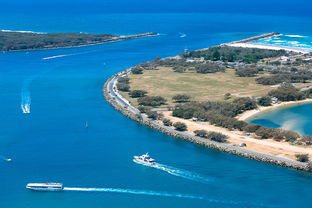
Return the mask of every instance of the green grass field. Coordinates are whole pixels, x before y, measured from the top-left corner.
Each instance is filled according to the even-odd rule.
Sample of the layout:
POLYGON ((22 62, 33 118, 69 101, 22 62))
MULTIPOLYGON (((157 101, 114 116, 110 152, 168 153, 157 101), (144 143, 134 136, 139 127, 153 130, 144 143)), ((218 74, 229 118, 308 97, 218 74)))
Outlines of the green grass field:
MULTIPOLYGON (((145 70, 143 74, 138 75, 134 74, 129 75, 130 81, 130 86, 131 90, 144 90, 148 92, 148 95, 155 96, 162 96, 166 98, 169 105, 174 105, 174 104, 171 98, 177 94, 186 94, 191 96, 193 101, 219 101, 224 100, 224 95, 231 92, 232 98, 248 96, 262 96, 267 94, 270 90, 275 89, 271 86, 266 86, 255 83, 255 77, 236 77, 234 69, 229 69, 224 72, 220 72, 211 74, 187 73, 180 73, 174 72, 168 67, 160 67, 159 70, 145 70)), ((135 107, 137 104, 136 99, 130 98, 128 94, 123 92, 122 95, 127 99, 131 101, 135 107)), ((305 85, 303 84, 298 84, 299 88, 305 85)), ((258 75, 262 77, 267 75, 258 75)))

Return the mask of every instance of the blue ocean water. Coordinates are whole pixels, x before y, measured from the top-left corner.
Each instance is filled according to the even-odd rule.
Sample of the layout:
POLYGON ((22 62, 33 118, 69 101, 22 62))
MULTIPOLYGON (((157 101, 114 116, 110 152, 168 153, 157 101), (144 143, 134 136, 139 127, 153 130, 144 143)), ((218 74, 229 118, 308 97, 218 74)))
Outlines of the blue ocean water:
POLYGON ((102 95, 102 86, 106 79, 115 73, 140 62, 150 60, 156 57, 164 57, 183 52, 185 48, 192 50, 239 39, 266 32, 277 31, 286 34, 296 34, 312 36, 311 19, 306 17, 203 13, 137 13, 119 14, 87 13, 75 14, 63 13, 42 15, 34 12, 33 14, 0 14, 0 29, 24 31, 51 32, 81 32, 131 34, 152 31, 161 33, 161 36, 77 48, 5 53, 0 53, 0 123, 0 188, 0 207, 20 208, 59 207, 93 208, 112 207, 190 207, 311 207, 312 175, 270 165, 219 152, 177 140, 129 120, 106 103, 102 95), (29 182, 50 182, 63 182, 68 189, 61 193, 40 193, 27 191, 24 186, 29 182), (132 162, 132 156, 149 152, 163 168, 146 167, 132 162), (12 158, 14 162, 5 162, 6 157, 12 158), (48 59, 42 58, 60 56, 62 57, 48 59), (84 128, 87 121, 90 128, 84 128), (182 32, 185 36, 180 38, 182 32))

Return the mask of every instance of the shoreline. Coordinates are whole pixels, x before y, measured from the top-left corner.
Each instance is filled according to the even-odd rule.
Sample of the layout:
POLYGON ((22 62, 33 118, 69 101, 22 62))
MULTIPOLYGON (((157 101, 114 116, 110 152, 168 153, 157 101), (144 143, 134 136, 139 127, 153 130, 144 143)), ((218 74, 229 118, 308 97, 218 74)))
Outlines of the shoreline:
POLYGON ((270 106, 261 106, 256 109, 252 110, 246 111, 236 117, 239 120, 243 121, 247 121, 251 119, 259 114, 266 112, 290 107, 304 104, 311 103, 312 103, 312 99, 307 99, 303 100, 295 101, 284 102, 276 104, 274 104, 270 106))
POLYGON ((241 42, 236 42, 232 43, 222 44, 224 45, 232 47, 250 48, 266 49, 269 50, 283 50, 291 52, 292 52, 307 54, 311 52, 307 49, 303 49, 291 47, 283 46, 271 45, 259 44, 247 42, 239 43, 241 42))
POLYGON ((28 49, 13 50, 3 51, 5 50, 0 50, 0 53, 4 53, 19 52, 35 51, 48 50, 64 49, 69 48, 75 48, 89 46, 98 45, 108 43, 117 42, 125 40, 129 40, 134 39, 148 37, 161 35, 159 33, 155 33, 151 32, 152 33, 144 33, 135 35, 123 36, 118 36, 115 38, 109 39, 102 42, 86 44, 79 45, 73 46, 63 46, 47 48, 28 49))
MULTIPOLYGON (((114 108, 125 116, 143 125, 147 126, 170 136, 176 139, 180 139, 194 144, 203 146, 208 148, 218 150, 227 153, 262 162, 270 164, 288 168, 300 171, 308 172, 312 172, 312 168, 309 163, 305 163, 299 162, 295 160, 286 158, 279 155, 272 155, 251 150, 239 147, 240 146, 230 144, 214 142, 214 141, 201 138, 188 133, 189 132, 181 132, 176 130, 171 127, 167 127, 160 123, 159 122, 148 119, 146 115, 142 114, 128 102, 123 101, 125 100, 115 89, 115 85, 117 81, 120 77, 124 76, 131 72, 131 68, 115 74, 107 80, 103 86, 103 94, 106 101, 114 108)), ((244 142, 250 142, 250 138, 245 138, 244 142)), ((241 137, 238 134, 237 137, 241 137)))

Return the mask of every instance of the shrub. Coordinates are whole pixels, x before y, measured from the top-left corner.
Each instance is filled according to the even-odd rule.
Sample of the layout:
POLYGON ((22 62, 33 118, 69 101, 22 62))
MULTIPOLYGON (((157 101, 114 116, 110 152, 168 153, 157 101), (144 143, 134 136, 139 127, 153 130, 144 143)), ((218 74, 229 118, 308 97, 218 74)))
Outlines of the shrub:
POLYGON ((295 156, 297 159, 297 161, 302 162, 309 162, 309 155, 307 154, 296 154, 295 156))
POLYGON ((278 100, 283 101, 292 101, 301 100, 305 98, 303 93, 290 84, 282 84, 281 86, 276 89, 269 92, 269 94, 270 96, 278 98, 278 100))
POLYGON ((261 126, 257 124, 250 124, 246 125, 243 129, 243 131, 250 132, 248 133, 253 133, 257 131, 261 126))
POLYGON ((163 118, 163 114, 161 113, 159 113, 155 111, 147 111, 146 113, 148 117, 149 118, 153 120, 159 120, 163 118))
POLYGON ((180 131, 186 131, 187 129, 187 125, 185 123, 179 122, 174 123, 173 125, 175 128, 175 130, 180 131))
POLYGON ((206 138, 217 142, 224 143, 227 141, 227 136, 223 134, 216 132, 208 132, 208 134, 206 138))
POLYGON ((231 94, 230 93, 226 93, 224 96, 224 100, 229 100, 231 98, 231 94))
POLYGON ((244 69, 237 69, 235 73, 237 76, 242 77, 254 77, 257 73, 258 75, 258 70, 256 69, 246 68, 242 68, 244 69))
POLYGON ((267 96, 263 96, 265 97, 261 97, 258 102, 259 105, 264 106, 271 106, 271 101, 272 103, 271 97, 267 96))
POLYGON ((163 124, 166 126, 172 126, 172 123, 170 119, 166 119, 166 118, 162 120, 163 124))
POLYGON ((204 63, 206 64, 197 64, 195 67, 196 72, 199 73, 207 74, 207 73, 224 72, 225 70, 225 68, 220 66, 216 64, 208 63, 204 63))
POLYGON ((147 96, 143 97, 140 97, 138 100, 139 105, 148 106, 159 106, 165 104, 166 100, 166 99, 160 96, 147 96))
POLYGON ((135 98, 142 97, 146 96, 147 92, 143 90, 133 90, 129 93, 130 97, 135 98))
POLYGON ((185 94, 178 94, 174 96, 171 98, 175 101, 174 102, 178 103, 182 103, 189 102, 191 98, 191 97, 185 94))
POLYGON ((138 109, 141 113, 145 113, 149 111, 150 111, 151 107, 143 106, 139 106, 138 109))
POLYGON ((208 132, 209 131, 203 130, 196 130, 194 131, 195 135, 195 136, 204 137, 202 138, 207 138, 208 132))
POLYGON ((311 145, 312 143, 312 136, 310 135, 305 135, 301 137, 302 141, 306 143, 307 145, 311 145))
POLYGON ((117 89, 121 91, 127 92, 131 89, 130 88, 129 84, 125 83, 122 83, 118 82, 117 85, 117 89))
POLYGON ((131 70, 133 74, 143 74, 143 69, 140 67, 134 67, 136 68, 132 68, 132 70, 131 70))
POLYGON ((127 76, 123 76, 125 77, 121 77, 118 79, 118 83, 122 83, 129 84, 130 80, 127 76))

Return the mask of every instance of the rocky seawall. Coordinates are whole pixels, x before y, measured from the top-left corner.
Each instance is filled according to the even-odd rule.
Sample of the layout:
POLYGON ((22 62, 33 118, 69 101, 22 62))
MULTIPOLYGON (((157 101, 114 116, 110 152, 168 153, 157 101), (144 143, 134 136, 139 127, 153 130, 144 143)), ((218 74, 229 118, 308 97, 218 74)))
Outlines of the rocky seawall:
POLYGON ((103 93, 105 98, 113 107, 124 115, 133 120, 139 123, 147 126, 161 132, 173 137, 174 138, 183 140, 212 149, 215 149, 224 152, 263 162, 288 168, 308 172, 312 172, 312 166, 310 162, 309 164, 287 159, 259 153, 234 146, 226 144, 220 143, 194 136, 184 132, 180 132, 169 127, 163 125, 155 121, 148 119, 140 114, 132 112, 128 107, 122 105, 115 100, 117 99, 113 97, 109 87, 108 86, 116 77, 122 73, 129 73, 129 69, 114 75, 106 81, 103 87, 103 93))

